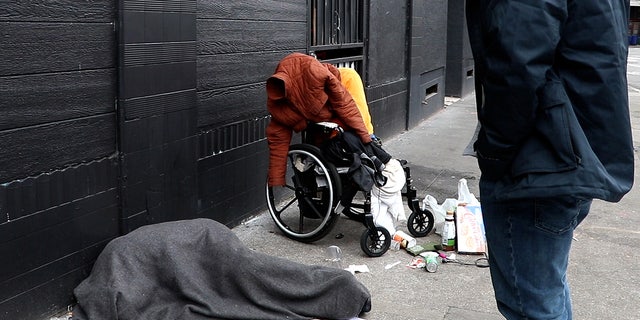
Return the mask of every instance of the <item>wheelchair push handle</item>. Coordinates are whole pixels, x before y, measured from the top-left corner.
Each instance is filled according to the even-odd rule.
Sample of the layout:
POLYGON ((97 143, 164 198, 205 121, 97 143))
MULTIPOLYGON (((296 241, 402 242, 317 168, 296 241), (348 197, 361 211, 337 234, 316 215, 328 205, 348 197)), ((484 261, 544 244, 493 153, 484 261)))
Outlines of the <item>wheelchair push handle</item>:
POLYGON ((329 133, 333 131, 338 131, 342 132, 343 130, 338 124, 334 122, 324 121, 322 122, 310 122, 307 126, 320 130, 325 133, 329 133))

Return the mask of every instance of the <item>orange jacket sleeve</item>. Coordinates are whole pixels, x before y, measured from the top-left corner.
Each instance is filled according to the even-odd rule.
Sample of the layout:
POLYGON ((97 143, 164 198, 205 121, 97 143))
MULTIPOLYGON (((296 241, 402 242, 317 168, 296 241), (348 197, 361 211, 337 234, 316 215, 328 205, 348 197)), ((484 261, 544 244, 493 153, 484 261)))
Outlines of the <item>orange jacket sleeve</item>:
POLYGON ((270 186, 282 186, 286 183, 285 179, 288 151, 292 136, 292 129, 282 125, 272 119, 266 129, 266 132, 270 154, 269 155, 268 184, 270 186))

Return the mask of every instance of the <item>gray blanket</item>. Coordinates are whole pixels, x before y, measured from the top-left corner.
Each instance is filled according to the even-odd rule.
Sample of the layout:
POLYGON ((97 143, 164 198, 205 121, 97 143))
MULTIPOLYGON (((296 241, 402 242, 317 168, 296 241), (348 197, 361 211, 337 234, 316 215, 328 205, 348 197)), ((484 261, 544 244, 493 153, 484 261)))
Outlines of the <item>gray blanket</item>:
POLYGON ((73 290, 78 304, 73 312, 73 320, 92 319, 124 320, 201 319, 345 319, 357 316, 370 308, 370 292, 348 271, 329 267, 306 265, 256 252, 244 246, 231 230, 219 223, 209 219, 195 219, 144 226, 110 242, 99 256, 89 277, 73 290))

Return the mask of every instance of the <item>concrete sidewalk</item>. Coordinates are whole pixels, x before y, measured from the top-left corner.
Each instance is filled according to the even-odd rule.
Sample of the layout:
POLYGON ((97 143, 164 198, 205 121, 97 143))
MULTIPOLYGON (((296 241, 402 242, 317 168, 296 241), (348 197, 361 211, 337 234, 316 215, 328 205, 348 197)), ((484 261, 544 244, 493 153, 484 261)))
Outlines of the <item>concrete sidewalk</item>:
MULTIPOLYGON (((232 229, 246 245, 258 251, 303 263, 327 265, 325 250, 330 245, 338 245, 343 251, 343 265, 366 265, 370 271, 355 276, 368 287, 372 294, 372 310, 363 318, 379 320, 435 319, 460 320, 502 319, 495 305, 488 269, 472 265, 479 256, 458 254, 459 259, 471 265, 449 263, 440 265, 436 273, 429 273, 422 269, 412 269, 406 266, 413 257, 404 251, 389 251, 379 258, 369 258, 360 250, 359 239, 365 227, 358 223, 342 217, 328 236, 312 244, 299 243, 283 236, 266 212, 232 229)), ((638 250, 640 246, 640 216, 637 209, 640 204, 640 190, 636 187, 619 203, 594 202, 590 215, 576 231, 569 269, 569 279, 572 289, 575 319, 640 319, 640 267, 638 250)), ((475 97, 470 95, 451 104, 441 111, 411 130, 383 142, 386 150, 395 157, 408 160, 415 186, 421 200, 428 194, 434 196, 440 203, 447 198, 457 198, 457 183, 460 178, 466 178, 471 192, 477 195, 479 172, 474 158, 461 155, 475 128, 475 97)), ((631 49, 629 64, 630 100, 634 140, 640 140, 640 49, 631 49)), ((418 243, 438 242, 440 237, 432 233, 426 237, 418 239, 418 243)), ((638 158, 636 154, 636 182, 638 175, 638 158)))

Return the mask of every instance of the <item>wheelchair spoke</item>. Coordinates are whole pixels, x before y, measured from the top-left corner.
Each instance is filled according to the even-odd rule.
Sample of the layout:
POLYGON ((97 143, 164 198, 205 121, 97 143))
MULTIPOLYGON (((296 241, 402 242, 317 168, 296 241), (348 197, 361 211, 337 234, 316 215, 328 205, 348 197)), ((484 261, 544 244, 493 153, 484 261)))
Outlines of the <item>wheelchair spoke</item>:
MULTIPOLYGON (((306 197, 303 198, 304 200, 311 209, 312 207, 313 213, 315 213, 315 218, 323 218, 323 217, 322 213, 318 211, 317 205, 308 197, 304 196, 306 197)), ((301 217, 303 216, 302 214, 301 217)))
POLYGON ((297 198, 294 197, 281 208, 282 209, 276 210, 276 214, 277 213, 279 217, 280 215, 280 214, 286 210, 289 206, 297 201, 297 198))

